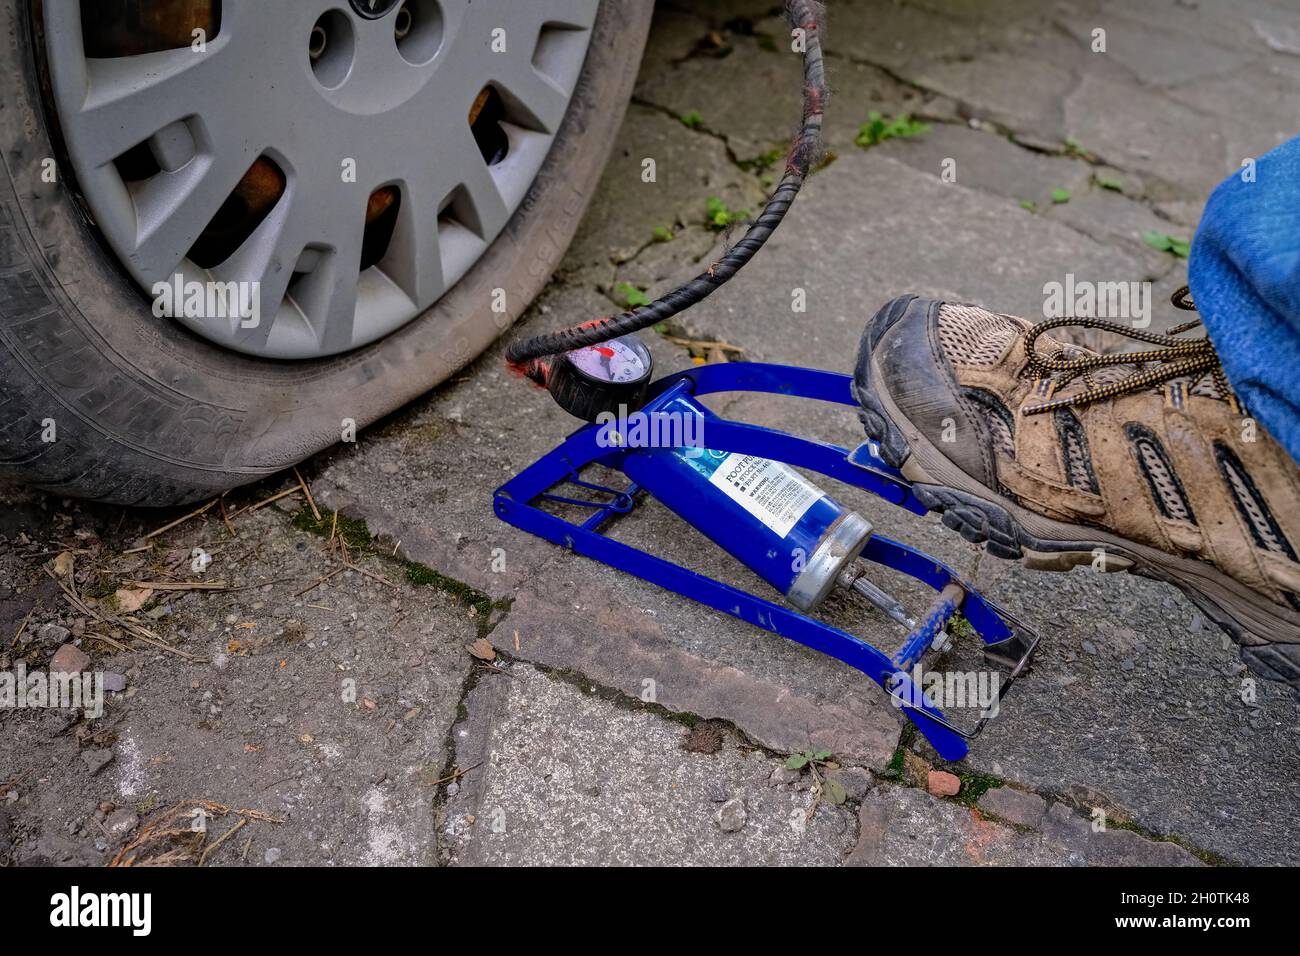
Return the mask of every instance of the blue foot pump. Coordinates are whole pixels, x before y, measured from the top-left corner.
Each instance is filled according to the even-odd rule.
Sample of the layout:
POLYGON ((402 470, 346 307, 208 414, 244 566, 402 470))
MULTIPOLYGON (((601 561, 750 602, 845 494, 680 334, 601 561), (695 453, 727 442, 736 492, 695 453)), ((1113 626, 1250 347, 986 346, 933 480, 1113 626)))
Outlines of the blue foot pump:
POLYGON ((926 696, 910 672, 941 638, 948 620, 960 610, 986 644, 986 655, 1011 668, 999 687, 999 700, 1027 665, 1038 642, 1036 634, 972 590, 953 570, 921 552, 873 533, 870 521, 840 504, 788 465, 824 474, 921 515, 927 513, 904 477, 881 460, 870 442, 851 450, 715 416, 695 400, 707 393, 745 391, 775 393, 856 407, 848 375, 749 362, 707 365, 652 382, 651 354, 633 333, 670 319, 717 291, 751 261, 782 221, 822 153, 821 131, 828 92, 821 46, 821 5, 812 0, 785 0, 794 51, 803 50, 802 121, 787 158, 784 174, 759 216, 708 270, 643 307, 510 344, 505 357, 513 370, 547 388, 562 407, 589 424, 495 492, 497 516, 517 527, 844 661, 877 682, 945 759, 960 760, 991 714, 986 712, 970 732, 957 729, 926 696), (601 532, 610 522, 631 512, 643 494, 651 495, 771 584, 786 600, 776 604, 614 540, 601 532), (838 585, 863 597, 910 631, 901 648, 892 657, 862 640, 807 615, 838 585), (863 575, 869 561, 916 577, 938 593, 917 625, 902 606, 863 575), (619 490, 583 480, 582 470, 593 463, 623 472, 629 483, 619 490), (586 507, 592 514, 579 525, 541 508, 545 504, 586 507), (579 490, 557 494, 565 483, 579 490))
POLYGON ((841 660, 879 684, 945 760, 960 760, 995 708, 985 712, 971 730, 959 729, 936 707, 912 676, 924 654, 943 642, 946 623, 960 610, 984 642, 986 657, 1009 670, 999 683, 998 700, 1025 670, 1038 643, 1037 633, 976 592, 942 561, 875 533, 866 517, 848 509, 788 466, 820 473, 920 515, 927 513, 900 472, 880 460, 871 441, 849 450, 776 430, 718 417, 695 400, 710 393, 746 391, 780 394, 856 407, 847 374, 759 363, 706 364, 653 382, 650 352, 631 334, 559 356, 550 371, 548 388, 563 408, 589 423, 495 492, 494 508, 502 521, 841 660), (644 494, 652 496, 759 575, 782 595, 785 603, 771 602, 610 538, 601 531, 613 521, 631 513, 644 494), (907 638, 892 656, 855 636, 808 616, 835 587, 850 589, 907 629, 907 638), (900 571, 932 587, 937 597, 916 624, 901 604, 865 577, 870 561, 900 571), (624 473, 627 486, 615 489, 582 479, 583 468, 595 463, 624 473), (542 505, 578 506, 592 511, 583 523, 572 523, 542 505))

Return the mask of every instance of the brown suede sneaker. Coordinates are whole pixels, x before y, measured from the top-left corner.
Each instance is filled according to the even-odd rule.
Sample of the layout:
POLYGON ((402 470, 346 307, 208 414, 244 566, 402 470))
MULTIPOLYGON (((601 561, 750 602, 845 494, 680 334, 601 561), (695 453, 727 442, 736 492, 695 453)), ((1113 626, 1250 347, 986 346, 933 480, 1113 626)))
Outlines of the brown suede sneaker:
MULTIPOLYGON (((1022 558, 1029 567, 1060 571, 1085 563, 1102 570, 1126 570, 1175 584, 1242 647, 1242 658, 1261 676, 1300 687, 1300 467, 1238 406, 1208 340, 1183 335, 1195 322, 1160 335, 1098 320, 1055 319, 1037 324, 973 307, 907 296, 888 303, 867 325, 860 348, 854 386, 867 434, 879 443, 882 457, 913 481, 918 498, 955 530, 1000 558, 1022 558), (1158 347, 1138 353, 1102 354, 1052 338, 1047 332, 1071 324, 1120 333, 1158 347)), ((1181 289, 1175 303, 1190 309, 1190 298, 1181 289)))

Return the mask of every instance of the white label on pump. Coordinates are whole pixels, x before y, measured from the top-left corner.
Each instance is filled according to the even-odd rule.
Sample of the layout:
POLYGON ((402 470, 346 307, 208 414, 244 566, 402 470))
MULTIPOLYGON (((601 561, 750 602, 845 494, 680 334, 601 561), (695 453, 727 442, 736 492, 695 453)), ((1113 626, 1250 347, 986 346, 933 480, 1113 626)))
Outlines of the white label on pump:
POLYGON ((731 453, 719 465, 708 480, 783 539, 812 505, 824 496, 824 492, 781 463, 750 455, 731 453))

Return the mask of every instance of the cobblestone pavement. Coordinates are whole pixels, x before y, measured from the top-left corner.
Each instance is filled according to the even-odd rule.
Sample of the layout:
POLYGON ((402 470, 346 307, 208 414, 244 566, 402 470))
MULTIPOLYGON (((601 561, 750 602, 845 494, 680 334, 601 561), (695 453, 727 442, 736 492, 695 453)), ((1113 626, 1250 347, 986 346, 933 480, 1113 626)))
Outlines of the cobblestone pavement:
MULTIPOLYGON (((1234 648, 1171 587, 1123 575, 1039 574, 986 556, 940 526, 846 494, 882 530, 948 560, 1047 636, 1037 662, 962 765, 948 766, 905 728, 876 687, 845 666, 520 533, 493 518, 491 491, 570 431, 572 420, 503 371, 499 346, 437 392, 302 468, 321 518, 300 492, 224 521, 216 508, 142 543, 167 515, 87 507, 10 489, 0 524, 0 655, 38 667, 70 640, 123 682, 98 721, 80 722, 57 711, 0 712, 0 861, 96 861, 162 852, 141 828, 169 807, 210 827, 183 850, 210 865, 284 863, 1280 864, 1300 862, 1290 823, 1300 802, 1300 729, 1295 698, 1275 685, 1248 686, 1234 648), (226 590, 154 592, 127 623, 139 586, 190 560, 203 547, 226 590), (66 551, 79 595, 105 600, 78 610, 45 568, 66 551), (787 753, 830 752, 817 768, 785 769, 787 753), (140 625, 182 654, 123 638, 140 625)), ((729 342, 748 358, 848 371, 863 322, 880 304, 903 292, 963 299, 1030 316, 1041 310, 1044 282, 1075 277, 1152 282, 1159 325, 1186 265, 1143 235, 1190 239, 1204 195, 1223 177, 1293 134, 1300 83, 1300 17, 1282 0, 989 0, 839 0, 828 5, 829 155, 775 238, 741 277, 652 342, 661 371, 691 363, 685 340, 729 342), (867 148, 855 142, 870 113, 910 115, 930 128, 867 148), (807 312, 791 311, 794 289, 806 293, 807 312)), ((530 332, 609 312, 635 288, 656 295, 707 266, 725 239, 706 222, 710 196, 739 212, 760 207, 798 116, 798 63, 771 0, 662 1, 636 93, 597 199, 563 265, 521 326, 530 332), (656 182, 642 181, 643 159, 655 159, 656 182)), ((648 506, 620 536, 740 586, 761 587, 663 510, 648 506)), ((844 445, 861 435, 855 418, 766 396, 715 401, 716 410, 844 445)), ((841 601, 827 613, 871 642, 891 648, 901 637, 890 623, 841 601)), ((287 488, 297 479, 231 493, 227 514, 287 488)), ((976 653, 958 641, 949 668, 978 668, 976 653)))

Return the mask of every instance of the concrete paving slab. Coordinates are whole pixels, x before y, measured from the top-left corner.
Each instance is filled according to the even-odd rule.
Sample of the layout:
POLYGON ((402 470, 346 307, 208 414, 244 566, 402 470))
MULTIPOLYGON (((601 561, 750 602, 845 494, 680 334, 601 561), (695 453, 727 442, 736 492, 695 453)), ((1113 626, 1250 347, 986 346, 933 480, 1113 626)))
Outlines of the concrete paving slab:
POLYGON ((1219 41, 1192 33, 1184 33, 1177 42, 1168 42, 1172 32, 1180 30, 1180 21, 1186 20, 1186 12, 1177 10, 1177 4, 1170 4, 1171 9, 1158 22, 1144 21, 1112 8, 1101 13, 1058 13, 1055 20, 1084 47, 1106 61, 1118 64, 1145 86, 1174 86, 1198 79, 1231 73, 1259 56, 1259 52, 1251 46, 1219 41))
MULTIPOLYGON (((778 179, 800 112, 799 55, 791 51, 789 35, 780 20, 762 25, 769 32, 760 38, 741 36, 732 37, 733 51, 723 58, 700 57, 643 71, 636 90, 637 98, 679 117, 695 111, 700 115, 701 128, 724 138, 734 159, 742 164, 771 166, 778 179)), ((898 81, 877 66, 830 56, 826 62, 827 78, 836 107, 827 113, 825 135, 828 146, 839 151, 850 144, 872 109, 890 115, 901 113, 929 115, 934 97, 898 81)))
POLYGON ((1043 313, 1043 283, 1072 272, 1079 278, 1142 277, 1143 265, 1124 251, 1105 246, 1061 224, 1028 213, 1013 202, 911 168, 873 149, 848 153, 813 178, 800 199, 800 217, 778 232, 746 272, 743 293, 729 287, 704 302, 684 319, 690 327, 705 328, 747 348, 753 358, 849 370, 865 320, 891 298, 906 292, 977 304, 1023 316, 1043 313), (806 290, 807 312, 792 312, 792 291, 806 290))
POLYGON ((877 64, 910 81, 917 70, 933 63, 969 59, 992 47, 1015 44, 1021 38, 1039 28, 1043 20, 1041 5, 1021 2, 999 5, 995 15, 989 15, 989 10, 966 7, 958 11, 943 5, 896 4, 886 0, 862 0, 834 5, 829 20, 826 47, 829 52, 861 62, 877 64))
MULTIPOLYGON (((1119 191, 1102 187, 1093 179, 1074 191, 1065 203, 1048 202, 1040 211, 1046 217, 1069 224, 1073 228, 1112 248, 1124 250, 1142 264, 1141 281, 1154 281, 1179 266, 1180 261, 1166 252, 1155 250, 1143 237, 1151 233, 1173 235, 1177 238, 1189 240, 1193 234, 1190 229, 1181 229, 1150 207, 1132 200, 1119 191)), ((1116 177, 1115 181, 1124 186, 1124 178, 1116 177)))
POLYGON ((1176 843, 1150 839, 1132 831, 1116 827, 1094 828, 1091 822, 1058 802, 1038 826, 1010 826, 984 816, 979 810, 936 798, 920 789, 887 784, 869 792, 860 807, 858 842, 845 863, 857 866, 1059 866, 1082 865, 1141 866, 1203 866, 1203 862, 1176 843))
MULTIPOLYGON (((67 634, 128 679, 100 725, 49 714, 0 714, 0 783, 18 795, 0 821, 0 859, 103 862, 126 838, 118 829, 196 794, 286 820, 250 822, 209 864, 297 862, 696 862, 1077 863, 1297 863, 1288 824, 1300 799, 1296 700, 1271 684, 1249 685, 1233 648, 1172 588, 1124 576, 1038 574, 988 558, 942 526, 833 488, 885 533, 933 552, 1048 635, 1038 662, 976 744, 957 797, 941 799, 896 781, 858 792, 862 808, 820 808, 801 834, 789 825, 810 796, 795 780, 768 786, 784 752, 826 748, 865 782, 893 774, 924 786, 934 760, 869 681, 846 666, 510 529, 491 514, 490 492, 575 427, 551 401, 505 372, 500 344, 437 392, 303 467, 321 506, 369 524, 359 563, 391 585, 352 571, 295 595, 332 565, 321 537, 295 526, 293 498, 236 521, 248 549, 214 551, 214 567, 244 591, 171 598, 158 633, 205 660, 187 663, 90 642, 41 566, 60 550, 97 541, 106 566, 78 586, 102 587, 146 570, 122 554, 157 521, 146 513, 84 508, 22 491, 0 497, 0 634, 11 635, 30 612, 33 661, 46 661, 67 634), (722 748, 704 755, 680 749, 689 724, 716 726, 722 748), (464 646, 482 635, 505 656, 488 669, 464 646), (745 825, 723 831, 717 813, 731 800, 743 801, 745 825), (357 680, 356 701, 338 696, 344 677, 357 680), (1094 806, 1114 825, 1093 833, 1094 806)), ((1289 131, 1300 62, 1286 44, 1296 14, 1281 0, 1146 4, 1020 0, 841 0, 832 7, 828 67, 837 94, 828 117, 829 163, 812 178, 787 222, 742 276, 666 332, 733 343, 750 359, 850 370, 865 319, 890 298, 909 291, 1035 316, 1053 279, 1153 280, 1159 302, 1185 277, 1185 265, 1134 242, 1146 227, 1189 235, 1208 189, 1289 131), (870 110, 925 116, 931 132, 864 151, 852 140, 870 110), (1110 24, 1113 56, 1095 56, 1082 41, 1091 22, 1110 24), (1071 137, 1109 166, 1065 155, 1071 137), (1101 174, 1123 180, 1123 194, 1088 185, 1101 174), (1069 204, 1047 202, 1056 186, 1072 191, 1069 204), (956 183, 941 177, 946 158, 956 160, 956 183)), ((658 293, 707 267, 736 236, 704 225, 702 200, 717 194, 732 208, 759 208, 798 116, 797 66, 771 0, 727 0, 711 5, 661 2, 656 36, 599 195, 560 270, 514 334, 551 329, 612 311, 625 281, 658 293), (645 158, 656 159, 656 182, 642 181, 645 158), (674 226, 672 241, 654 242, 657 225, 674 226), (698 129, 678 119, 699 110, 698 129)), ((761 583, 653 504, 617 532, 621 538, 748 589, 761 583)), ((862 435, 851 409, 818 408, 771 396, 717 396, 714 410, 848 446, 862 435)), ((851 599, 826 604, 827 619, 889 649, 899 630, 851 599)), ((211 515, 161 537, 149 560, 222 543, 223 523, 211 515)), ((689 351, 665 337, 649 335, 661 372, 689 366, 689 351)), ((938 663, 961 672, 985 668, 975 649, 960 641, 938 663)), ((885 575, 881 580, 917 607, 922 589, 885 575)))
POLYGON ((1235 124, 1221 118, 1208 116, 1178 104, 1164 96, 1113 79, 1087 75, 1064 102, 1066 134, 1116 167, 1136 169, 1151 182, 1163 182, 1176 198, 1205 195, 1239 164, 1240 157, 1229 156, 1227 127, 1235 124))
POLYGON ((783 769, 784 761, 742 746, 733 734, 723 734, 714 753, 693 753, 683 748, 688 728, 629 703, 604 698, 580 680, 561 681, 524 664, 487 679, 468 699, 468 715, 454 731, 460 766, 476 765, 444 807, 441 831, 450 862, 480 865, 837 865, 854 844, 857 832, 852 809, 821 803, 809 817, 814 791, 773 784, 773 774, 783 769))
MULTIPOLYGON (((1238 164, 1247 157, 1256 157, 1297 135, 1290 101, 1300 79, 1300 57, 1273 56, 1251 63, 1227 75, 1215 76, 1184 84, 1166 91, 1167 96, 1181 104, 1223 119, 1230 157, 1236 157, 1238 164), (1251 103, 1249 111, 1241 109, 1242 103, 1251 103)), ((1295 23, 1300 29, 1300 15, 1295 23)))
POLYGON ((1218 0, 1214 2, 1182 3, 1132 3, 1125 0, 1104 0, 1098 13, 1107 16, 1116 16, 1141 22, 1167 31, 1162 37, 1162 43, 1174 37, 1173 47, 1180 45, 1179 36, 1190 35, 1212 43, 1228 45, 1235 49, 1263 54, 1269 47, 1254 25, 1258 22, 1270 26, 1283 27, 1293 25, 1300 14, 1284 0, 1218 0))
POLYGON ((1081 161, 1042 154, 1025 149, 999 134, 955 124, 935 124, 929 133, 913 138, 886 142, 878 148, 878 154, 901 162, 919 171, 943 179, 945 160, 952 160, 952 173, 957 184, 986 193, 1003 196, 1018 203, 1029 201, 1044 209, 1050 205, 1053 190, 1061 188, 1076 192, 1086 187, 1093 174, 1092 167, 1081 161))
MULTIPOLYGON (((126 555, 133 524, 158 518, 141 511, 127 524, 119 509, 85 509, 66 530, 87 577, 77 587, 93 606, 102 580, 126 587, 129 580, 173 579, 163 568, 188 563, 192 548, 201 547, 213 557, 202 582, 224 582, 229 589, 156 591, 140 617, 186 657, 143 646, 117 651, 102 638, 133 644, 121 631, 72 609, 58 589, 43 588, 43 560, 26 561, 18 535, 58 547, 52 529, 25 523, 6 539, 0 576, 32 597, 32 619, 59 629, 91 654, 90 670, 121 677, 122 692, 105 694, 104 714, 84 720, 76 710, 0 709, 0 779, 13 784, 11 810, 21 823, 12 851, 13 862, 104 864, 169 808, 185 804, 182 826, 207 828, 209 845, 244 817, 248 823, 206 865, 258 864, 427 865, 434 862, 433 785, 448 757, 444 746, 472 660, 464 649, 478 631, 466 608, 446 593, 408 583, 400 567, 358 552, 355 571, 327 561, 326 539, 295 527, 291 516, 272 506, 238 518, 238 538, 231 538, 220 520, 186 525, 143 552, 126 555), (195 800, 219 804, 232 812, 204 811, 195 800), (123 827, 105 827, 112 813, 123 827)), ((0 671, 24 664, 30 673, 47 670, 49 647, 38 628, 15 647, 8 640, 0 653, 0 671)), ((147 844, 137 851, 141 863, 175 847, 147 844)), ((204 844, 184 847, 183 860, 194 862, 204 844)))
POLYGON ((726 145, 719 138, 703 134, 681 135, 685 130, 680 120, 660 110, 635 104, 630 107, 620 135, 619 146, 606 169, 601 185, 587 214, 588 222, 604 224, 602 228, 583 230, 567 253, 563 269, 571 272, 592 267, 604 278, 613 265, 632 259, 655 243, 655 227, 664 226, 676 233, 689 223, 703 231, 708 197, 717 196, 733 209, 757 208, 765 196, 757 179, 729 162, 726 145))
POLYGON ((1065 139, 1061 103, 1076 85, 1076 77, 1070 71, 1050 61, 1023 58, 1015 53, 984 52, 972 58, 947 59, 925 65, 909 75, 917 85, 944 93, 963 104, 969 114, 1026 134, 1057 142, 1065 139))
MULTIPOLYGON (((1065 574, 1043 574, 991 559, 980 564, 980 588, 1042 629, 1047 636, 1032 674, 1009 692, 1001 713, 975 747, 969 764, 995 777, 1054 791, 1085 783, 1101 792, 1152 833, 1175 834, 1234 863, 1294 864, 1298 859, 1286 810, 1300 799, 1300 745, 1296 733, 1300 706, 1287 689, 1250 679, 1232 646, 1171 587, 1127 575, 1078 570, 1065 574)), ((960 643, 949 666, 959 672, 979 667, 979 660, 960 643)))

